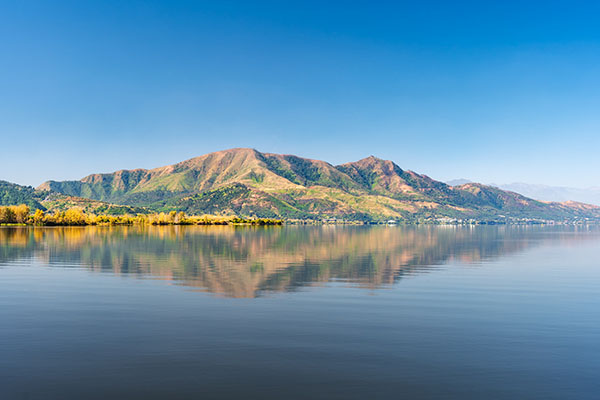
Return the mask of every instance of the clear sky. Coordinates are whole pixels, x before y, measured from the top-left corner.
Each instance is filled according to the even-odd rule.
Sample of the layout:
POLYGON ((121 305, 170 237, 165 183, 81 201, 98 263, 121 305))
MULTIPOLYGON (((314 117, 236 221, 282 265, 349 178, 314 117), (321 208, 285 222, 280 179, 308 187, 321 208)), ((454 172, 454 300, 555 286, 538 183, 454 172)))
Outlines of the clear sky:
POLYGON ((349 1, 256 2, 249 1, 43 1, 3 0, 0 9, 0 179, 35 186, 48 179, 78 179, 90 173, 140 167, 152 168, 230 147, 252 147, 262 151, 296 154, 337 164, 375 155, 440 180, 463 178, 484 182, 523 182, 586 187, 600 184, 600 2, 554 1, 417 1, 403 2, 349 1))

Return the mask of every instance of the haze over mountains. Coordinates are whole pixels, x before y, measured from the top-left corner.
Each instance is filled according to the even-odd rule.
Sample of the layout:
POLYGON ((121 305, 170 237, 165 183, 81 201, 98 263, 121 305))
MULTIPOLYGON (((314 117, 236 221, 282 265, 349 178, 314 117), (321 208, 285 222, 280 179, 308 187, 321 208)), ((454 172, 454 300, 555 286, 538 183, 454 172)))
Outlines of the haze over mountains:
MULTIPOLYGON (((539 184, 531 184, 518 182, 507 184, 499 184, 491 183, 490 186, 494 186, 504 190, 516 192, 528 197, 540 200, 547 201, 561 202, 568 201, 575 201, 600 206, 600 187, 579 188, 543 185, 539 184)), ((456 186, 473 182, 470 180, 462 178, 445 182, 452 186, 456 186)))
POLYGON ((563 187, 543 185, 522 183, 512 183, 510 184, 501 184, 497 186, 504 190, 509 190, 521 193, 526 196, 538 199, 550 201, 556 201, 560 202, 570 200, 596 205, 600 205, 600 187, 581 188, 563 187))
POLYGON ((540 202, 515 193, 476 183, 468 183, 454 187, 409 170, 404 170, 394 163, 371 156, 357 161, 335 166, 324 161, 308 159, 292 155, 265 153, 246 148, 237 148, 208 154, 175 164, 153 169, 121 170, 111 173, 89 175, 78 181, 48 181, 36 188, 38 193, 49 193, 159 211, 178 210, 193 214, 234 214, 248 216, 301 219, 339 218, 369 221, 391 218, 410 221, 439 218, 480 219, 529 218, 563 220, 600 217, 600 208, 572 202, 560 203, 540 202))

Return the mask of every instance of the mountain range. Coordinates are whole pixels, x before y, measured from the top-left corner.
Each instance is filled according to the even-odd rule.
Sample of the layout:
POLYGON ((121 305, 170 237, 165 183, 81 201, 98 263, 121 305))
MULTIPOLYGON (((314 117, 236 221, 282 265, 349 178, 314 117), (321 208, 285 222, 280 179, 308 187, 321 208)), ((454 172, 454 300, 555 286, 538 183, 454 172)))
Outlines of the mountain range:
POLYGON ((47 181, 34 190, 30 188, 26 190, 42 206, 50 199, 85 199, 109 205, 157 211, 183 210, 189 214, 230 214, 261 217, 276 217, 290 219, 316 219, 331 218, 368 221, 379 221, 391 218, 404 221, 414 221, 446 218, 487 220, 518 219, 548 219, 555 220, 600 219, 600 207, 574 202, 543 202, 491 186, 473 183, 452 186, 409 170, 404 170, 394 163, 371 156, 358 161, 335 166, 326 162, 289 155, 263 153, 253 149, 237 148, 208 154, 171 165, 152 169, 121 170, 111 173, 93 174, 76 181, 47 181))

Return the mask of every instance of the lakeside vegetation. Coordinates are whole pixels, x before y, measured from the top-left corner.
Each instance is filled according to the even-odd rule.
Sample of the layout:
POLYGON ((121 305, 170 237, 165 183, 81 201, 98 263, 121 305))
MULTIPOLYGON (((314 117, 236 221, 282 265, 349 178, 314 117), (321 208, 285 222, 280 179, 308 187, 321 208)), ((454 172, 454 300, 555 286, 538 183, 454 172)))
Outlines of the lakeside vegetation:
POLYGON ((518 225, 553 224, 594 224, 589 220, 557 221, 538 219, 520 218, 486 219, 488 220, 443 218, 436 217, 393 220, 384 219, 365 221, 350 219, 325 218, 321 219, 297 219, 249 218, 230 215, 188 215, 182 211, 178 211, 114 215, 89 212, 80 207, 73 207, 66 209, 56 209, 52 211, 32 210, 25 203, 15 206, 0 206, 0 225, 66 226, 105 226, 128 225, 153 225, 157 226, 176 225, 249 225, 260 226, 289 224, 294 225, 370 225, 374 224, 397 225, 518 225))
POLYGON ((168 213, 158 213, 130 215, 98 215, 91 213, 86 213, 79 208, 70 208, 65 211, 56 211, 52 213, 47 213, 39 209, 32 213, 29 206, 25 204, 14 206, 0 206, 0 224, 15 224, 41 226, 75 226, 98 225, 132 225, 136 224, 161 225, 282 225, 283 221, 278 219, 258 218, 247 218, 205 215, 200 216, 188 215, 183 212, 172 211, 168 213))

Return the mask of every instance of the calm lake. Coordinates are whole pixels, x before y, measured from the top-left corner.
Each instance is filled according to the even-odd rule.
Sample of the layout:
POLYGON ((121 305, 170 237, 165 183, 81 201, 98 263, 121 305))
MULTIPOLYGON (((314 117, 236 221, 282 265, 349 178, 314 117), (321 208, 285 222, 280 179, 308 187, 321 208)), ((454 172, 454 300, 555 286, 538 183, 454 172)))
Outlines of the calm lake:
POLYGON ((386 399, 390 398, 513 399, 598 399, 600 395, 600 229, 596 227, 486 226, 469 227, 301 226, 265 227, 170 227, 0 228, 0 399, 386 399))

